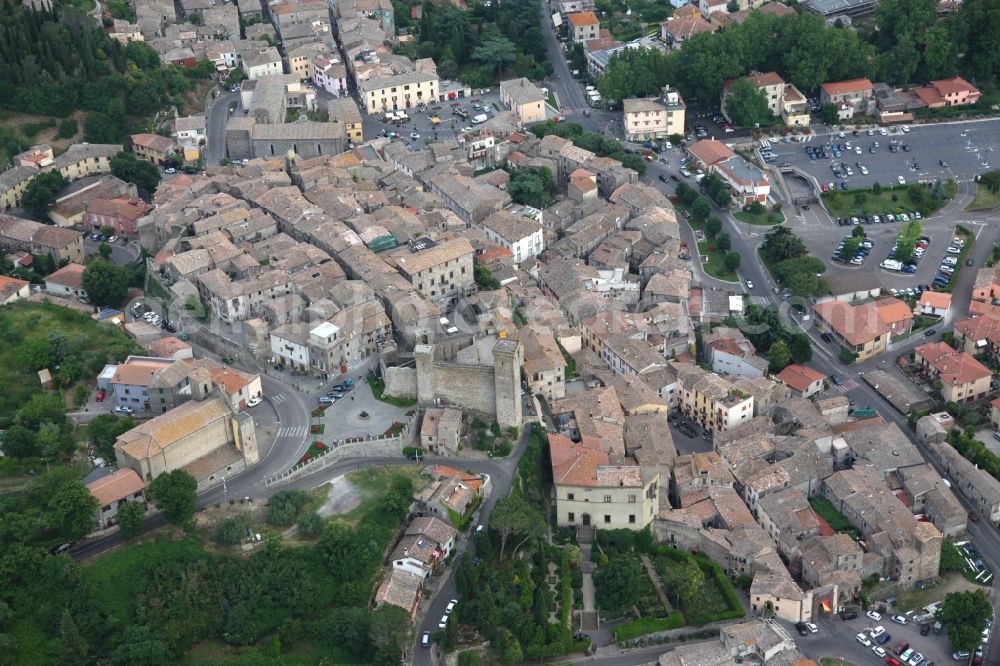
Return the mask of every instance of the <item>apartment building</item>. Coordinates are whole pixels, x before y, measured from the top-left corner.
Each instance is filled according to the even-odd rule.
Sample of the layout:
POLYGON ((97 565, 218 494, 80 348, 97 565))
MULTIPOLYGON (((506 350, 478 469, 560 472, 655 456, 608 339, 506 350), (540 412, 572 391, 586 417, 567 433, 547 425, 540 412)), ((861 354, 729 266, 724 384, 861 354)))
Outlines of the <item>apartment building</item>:
POLYGON ((522 345, 524 352, 524 358, 521 368, 524 379, 532 394, 544 396, 549 402, 565 397, 565 383, 566 361, 550 329, 536 324, 530 324, 519 329, 516 334, 522 345))
POLYGON ((405 110, 416 106, 421 103, 433 103, 438 101, 439 78, 436 73, 416 71, 386 76, 376 76, 360 82, 360 92, 368 114, 376 114, 390 110, 405 110))
POLYGON ((750 420, 753 415, 753 396, 740 391, 728 380, 713 373, 708 372, 695 365, 686 363, 679 363, 674 365, 677 370, 679 389, 678 394, 680 411, 705 429, 715 432, 724 432, 750 420))
POLYGON ((569 14, 566 18, 571 39, 574 43, 586 45, 588 41, 599 39, 600 34, 600 22, 594 11, 587 11, 569 14))
POLYGON ((474 249, 467 239, 460 238, 445 242, 425 250, 396 257, 396 264, 401 274, 426 297, 437 300, 456 294, 464 294, 474 285, 473 264, 474 249))
POLYGON ((12 250, 24 251, 34 255, 50 254, 56 263, 71 262, 83 265, 85 259, 83 235, 77 231, 44 224, 8 215, 0 214, 0 246, 12 250))
POLYGON ((765 203, 770 192, 769 177, 760 169, 732 151, 725 144, 713 139, 700 140, 688 147, 687 151, 701 166, 707 173, 714 173, 729 185, 734 201, 739 205, 748 205, 755 202, 765 203))
POLYGON ((629 141, 640 142, 666 138, 672 135, 684 135, 686 105, 676 89, 665 88, 662 97, 653 98, 623 99, 623 110, 626 136, 629 141))
POLYGON ((832 104, 837 107, 839 118, 845 120, 858 115, 866 115, 874 111, 874 85, 867 78, 859 78, 850 80, 824 83, 820 85, 820 103, 824 105, 832 104))
POLYGON ((483 221, 482 225, 488 239, 511 252, 517 265, 544 252, 545 247, 541 223, 529 217, 514 214, 507 211, 500 211, 491 215, 483 221))
POLYGON ((992 374, 988 368, 964 351, 957 351, 942 341, 922 344, 914 348, 914 359, 928 378, 940 383, 940 391, 943 399, 947 402, 970 402, 983 398, 990 390, 992 374))

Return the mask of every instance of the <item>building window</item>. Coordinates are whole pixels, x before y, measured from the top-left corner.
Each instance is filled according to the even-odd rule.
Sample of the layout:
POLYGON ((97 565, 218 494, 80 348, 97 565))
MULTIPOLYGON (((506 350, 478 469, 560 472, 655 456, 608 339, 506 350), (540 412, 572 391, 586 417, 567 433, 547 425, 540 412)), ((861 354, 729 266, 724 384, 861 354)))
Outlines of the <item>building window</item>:
POLYGON ((567 496, 567 500, 572 501, 575 499, 575 494, 573 493, 568 493, 567 496))
POLYGON ((629 517, 629 521, 628 519, 629 524, 635 524, 636 522, 636 518, 634 514, 630 514, 629 517))
POLYGON ((628 496, 628 502, 631 503, 636 503, 636 495, 633 494, 628 496))
POLYGON ((605 495, 604 498, 604 503, 610 503, 611 501, 611 495, 605 495))
POLYGON ((571 522, 575 522, 575 513, 569 511, 568 516, 568 522, 573 523, 571 522))
POLYGON ((610 524, 611 522, 611 515, 607 514, 605 514, 604 517, 604 523, 606 524, 610 524))

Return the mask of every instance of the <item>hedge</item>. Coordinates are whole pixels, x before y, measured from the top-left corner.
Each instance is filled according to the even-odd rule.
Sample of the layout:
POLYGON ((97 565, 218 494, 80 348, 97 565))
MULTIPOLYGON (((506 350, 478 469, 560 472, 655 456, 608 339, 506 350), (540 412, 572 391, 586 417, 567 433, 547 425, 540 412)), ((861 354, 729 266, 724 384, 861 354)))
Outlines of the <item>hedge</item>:
POLYGON ((615 633, 617 641, 624 641, 648 634, 681 628, 685 625, 685 619, 682 613, 678 611, 673 611, 665 618, 639 618, 616 628, 615 633))
POLYGON ((560 586, 561 590, 560 611, 560 615, 561 621, 566 628, 570 627, 570 619, 573 602, 573 589, 568 554, 563 549, 560 559, 560 586))
POLYGON ((640 531, 636 531, 625 528, 609 530, 596 530, 596 541, 603 550, 611 549, 619 553, 626 553, 634 551, 640 553, 650 553, 653 546, 653 538, 649 526, 640 531))
POLYGON ((741 618, 745 616, 745 611, 730 582, 720 566, 703 555, 694 556, 703 572, 710 576, 718 587, 730 608, 730 610, 709 615, 707 622, 714 622, 731 619, 741 618))

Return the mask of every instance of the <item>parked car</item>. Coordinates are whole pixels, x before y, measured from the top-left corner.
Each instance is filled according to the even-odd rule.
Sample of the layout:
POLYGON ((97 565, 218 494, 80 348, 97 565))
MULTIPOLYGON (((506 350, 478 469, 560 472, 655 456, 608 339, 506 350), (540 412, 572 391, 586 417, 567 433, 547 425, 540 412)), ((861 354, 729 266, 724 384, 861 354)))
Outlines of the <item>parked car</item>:
MULTIPOLYGON (((877 622, 881 620, 881 614, 872 610, 866 611, 866 616, 870 619, 877 622)), ((840 383, 839 381, 835 381, 835 384, 839 385, 840 383)), ((831 375, 832 380, 835 375, 831 375)))
POLYGON ((115 406, 115 412, 123 414, 130 415, 134 413, 134 409, 131 407, 123 405, 115 406))
MULTIPOLYGON (((908 619, 904 616, 899 614, 895 614, 890 617, 892 622, 903 625, 907 624, 908 619)), ((934 332, 933 329, 926 332, 925 336, 929 337, 928 334, 933 335, 934 332)))
POLYGON ((863 633, 856 634, 856 640, 861 644, 866 647, 871 647, 872 643, 870 639, 863 633))
POLYGON ((257 396, 250 398, 247 402, 247 407, 254 407, 258 405, 262 402, 262 397, 257 396))

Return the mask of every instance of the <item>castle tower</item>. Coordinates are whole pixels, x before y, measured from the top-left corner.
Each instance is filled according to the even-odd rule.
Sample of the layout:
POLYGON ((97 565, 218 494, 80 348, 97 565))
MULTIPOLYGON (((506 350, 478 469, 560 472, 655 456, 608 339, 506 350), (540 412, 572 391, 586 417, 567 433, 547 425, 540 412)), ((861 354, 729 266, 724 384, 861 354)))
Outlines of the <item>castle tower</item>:
POLYGON ((259 457, 254 420, 247 412, 238 412, 233 417, 232 425, 233 429, 233 439, 235 447, 241 452, 247 465, 252 465, 259 461, 259 457))
POLYGON ((502 427, 514 427, 520 429, 523 421, 521 398, 521 368, 523 361, 523 348, 518 341, 502 337, 498 340, 493 349, 495 375, 496 417, 498 424, 502 427))
POLYGON ((435 393, 433 360, 434 362, 434 349, 432 345, 422 344, 415 346, 414 351, 417 379, 417 397, 419 406, 427 406, 434 404, 435 393))

